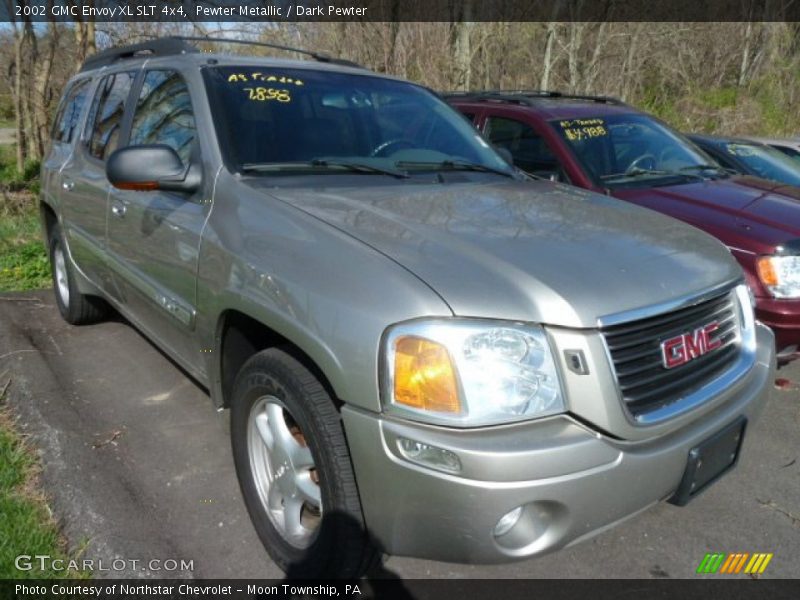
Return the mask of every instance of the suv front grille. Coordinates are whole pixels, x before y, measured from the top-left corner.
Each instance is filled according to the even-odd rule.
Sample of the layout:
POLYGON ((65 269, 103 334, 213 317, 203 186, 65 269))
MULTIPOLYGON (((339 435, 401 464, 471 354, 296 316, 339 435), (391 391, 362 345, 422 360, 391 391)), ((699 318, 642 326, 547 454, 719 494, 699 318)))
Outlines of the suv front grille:
POLYGON ((734 363, 739 352, 740 326, 733 292, 728 292, 723 295, 673 312, 606 328, 603 332, 617 376, 618 384, 624 403, 634 417, 650 412, 686 396, 723 373, 734 363), (688 333, 715 321, 719 324, 719 328, 711 334, 711 339, 721 341, 720 347, 679 366, 669 369, 664 366, 662 355, 661 342, 688 333))

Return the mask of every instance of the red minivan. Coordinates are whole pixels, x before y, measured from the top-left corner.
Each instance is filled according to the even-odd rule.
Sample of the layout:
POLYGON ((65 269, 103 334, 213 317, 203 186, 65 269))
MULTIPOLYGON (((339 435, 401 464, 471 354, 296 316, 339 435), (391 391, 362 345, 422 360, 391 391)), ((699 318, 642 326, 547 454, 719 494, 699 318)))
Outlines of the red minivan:
POLYGON ((444 95, 446 99, 472 121, 492 144, 509 152, 516 166, 527 172, 619 198, 670 215, 710 233, 725 243, 744 269, 757 302, 757 317, 775 331, 779 359, 785 362, 800 355, 800 190, 750 177, 731 175, 691 142, 658 119, 613 98, 532 91, 487 91, 444 95))

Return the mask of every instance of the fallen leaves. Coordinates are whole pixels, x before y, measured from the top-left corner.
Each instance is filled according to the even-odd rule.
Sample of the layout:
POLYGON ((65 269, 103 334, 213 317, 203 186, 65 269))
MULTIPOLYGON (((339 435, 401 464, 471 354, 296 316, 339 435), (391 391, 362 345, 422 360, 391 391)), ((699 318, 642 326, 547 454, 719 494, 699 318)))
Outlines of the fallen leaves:
POLYGON ((123 435, 124 431, 120 429, 119 430, 115 430, 105 439, 96 441, 92 443, 92 448, 96 449, 112 444, 116 445, 116 440, 123 435))

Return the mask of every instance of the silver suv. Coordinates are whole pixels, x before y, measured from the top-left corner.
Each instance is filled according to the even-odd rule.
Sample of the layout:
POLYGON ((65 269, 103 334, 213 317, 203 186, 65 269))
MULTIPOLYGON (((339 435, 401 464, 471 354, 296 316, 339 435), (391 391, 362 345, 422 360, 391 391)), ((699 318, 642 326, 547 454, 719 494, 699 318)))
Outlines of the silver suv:
POLYGON ((57 307, 70 324, 93 322, 111 305, 208 389, 216 407, 230 409, 232 450, 243 496, 258 534, 276 563, 294 576, 357 576, 386 552, 448 561, 498 562, 534 556, 579 542, 663 499, 683 505, 736 463, 746 425, 762 406, 774 369, 773 335, 756 321, 740 268, 721 244, 690 226, 638 207, 550 181, 532 181, 511 168, 461 116, 426 88, 314 54, 305 62, 199 53, 186 39, 170 38, 107 51, 93 57, 65 88, 43 172, 41 212, 52 261, 57 307))

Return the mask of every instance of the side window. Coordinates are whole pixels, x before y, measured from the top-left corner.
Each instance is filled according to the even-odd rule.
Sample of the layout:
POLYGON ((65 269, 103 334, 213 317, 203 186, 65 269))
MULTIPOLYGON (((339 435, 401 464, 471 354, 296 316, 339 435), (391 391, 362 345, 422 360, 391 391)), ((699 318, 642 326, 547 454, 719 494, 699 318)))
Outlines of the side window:
POLYGON ((543 138, 528 125, 522 122, 512 119, 500 117, 489 117, 486 123, 485 134, 492 144, 508 150, 512 155, 514 165, 527 172, 539 176, 556 180, 566 180, 555 156, 550 149, 543 138))
POLYGON ((175 71, 153 70, 146 74, 141 92, 136 105, 129 144, 134 145, 164 144, 173 148, 186 165, 189 161, 192 145, 196 137, 196 127, 188 88, 183 78, 175 71))
POLYGON ((87 100, 90 79, 84 79, 74 84, 67 92, 55 118, 53 129, 51 135, 53 141, 70 144, 73 139, 75 131, 79 124, 79 119, 87 100))
POLYGON ((89 122, 91 126, 88 149, 90 155, 104 161, 117 148, 126 101, 130 91, 134 76, 134 72, 122 72, 106 76, 99 84, 90 115, 89 122))

